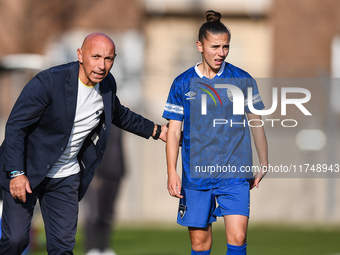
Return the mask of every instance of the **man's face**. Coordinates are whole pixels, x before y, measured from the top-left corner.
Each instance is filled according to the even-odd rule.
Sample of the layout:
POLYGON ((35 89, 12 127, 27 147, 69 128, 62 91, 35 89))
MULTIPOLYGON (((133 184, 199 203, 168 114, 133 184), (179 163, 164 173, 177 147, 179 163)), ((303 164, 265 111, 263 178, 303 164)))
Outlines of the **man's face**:
POLYGON ((229 45, 230 41, 229 36, 227 33, 215 34, 208 33, 206 38, 203 39, 203 43, 202 44, 199 40, 197 43, 198 50, 202 53, 202 61, 203 63, 208 65, 211 69, 217 73, 219 70, 223 62, 227 56, 229 52, 229 45))
POLYGON ((90 86, 94 86, 98 83, 102 81, 108 74, 112 67, 114 61, 115 55, 115 46, 111 39, 104 35, 100 34, 92 34, 85 39, 82 48, 77 51, 78 55, 78 59, 80 64, 79 77, 83 84, 90 86))

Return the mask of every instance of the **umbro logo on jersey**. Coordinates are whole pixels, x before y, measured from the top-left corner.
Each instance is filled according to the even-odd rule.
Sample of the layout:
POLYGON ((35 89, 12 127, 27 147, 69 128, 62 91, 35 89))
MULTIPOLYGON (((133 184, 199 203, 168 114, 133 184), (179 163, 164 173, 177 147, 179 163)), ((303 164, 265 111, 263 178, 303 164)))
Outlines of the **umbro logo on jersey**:
POLYGON ((195 97, 197 93, 190 91, 186 93, 185 96, 189 97, 187 98, 186 99, 186 100, 190 100, 195 99, 195 97))

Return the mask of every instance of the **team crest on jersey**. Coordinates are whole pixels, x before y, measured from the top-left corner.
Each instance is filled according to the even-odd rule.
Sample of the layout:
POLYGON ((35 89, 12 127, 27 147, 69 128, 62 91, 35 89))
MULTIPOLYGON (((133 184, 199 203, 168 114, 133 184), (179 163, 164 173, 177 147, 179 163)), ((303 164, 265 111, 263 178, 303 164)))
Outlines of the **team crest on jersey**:
POLYGON ((184 216, 187 209, 187 208, 184 204, 180 204, 179 207, 178 211, 179 213, 181 218, 183 219, 184 216))
POLYGON ((195 97, 197 93, 190 91, 186 93, 185 96, 187 96, 186 100, 190 100, 195 99, 195 97))

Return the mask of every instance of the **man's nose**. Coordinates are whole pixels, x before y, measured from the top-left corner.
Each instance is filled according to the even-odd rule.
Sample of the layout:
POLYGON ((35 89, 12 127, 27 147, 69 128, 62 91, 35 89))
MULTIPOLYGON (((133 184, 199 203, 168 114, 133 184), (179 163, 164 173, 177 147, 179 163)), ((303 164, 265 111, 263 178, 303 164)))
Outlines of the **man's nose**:
POLYGON ((105 68, 105 59, 100 59, 98 62, 98 68, 102 70, 106 69, 105 68))

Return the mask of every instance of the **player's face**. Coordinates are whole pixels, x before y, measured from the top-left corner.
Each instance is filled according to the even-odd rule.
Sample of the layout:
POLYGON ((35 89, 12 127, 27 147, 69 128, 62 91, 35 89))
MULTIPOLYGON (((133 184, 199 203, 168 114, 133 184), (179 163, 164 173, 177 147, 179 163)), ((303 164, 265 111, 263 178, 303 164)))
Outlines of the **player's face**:
POLYGON ((105 36, 101 35, 93 36, 86 38, 82 47, 82 48, 77 51, 78 55, 78 59, 80 64, 79 75, 80 80, 86 85, 90 86, 94 86, 101 81, 107 76, 113 65, 114 60, 115 56, 115 46, 111 39, 105 36))
POLYGON ((197 44, 198 49, 202 54, 202 63, 216 73, 218 72, 223 62, 227 56, 229 52, 229 47, 230 39, 228 34, 227 33, 223 33, 215 34, 207 33, 207 38, 203 38, 203 42, 198 41, 197 44))

